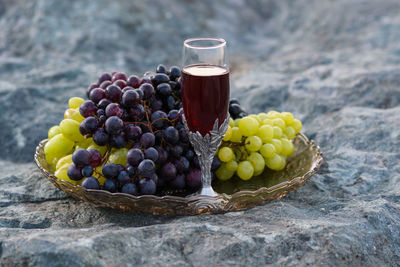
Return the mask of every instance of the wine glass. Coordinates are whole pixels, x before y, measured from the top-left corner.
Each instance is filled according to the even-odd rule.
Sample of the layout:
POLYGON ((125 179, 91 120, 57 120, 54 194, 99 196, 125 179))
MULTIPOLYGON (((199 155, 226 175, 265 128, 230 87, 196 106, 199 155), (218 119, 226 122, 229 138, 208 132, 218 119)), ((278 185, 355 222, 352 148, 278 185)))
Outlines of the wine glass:
POLYGON ((230 91, 229 86, 229 71, 227 59, 226 42, 224 39, 216 38, 192 38, 184 41, 183 56, 182 81, 182 99, 184 114, 184 124, 189 133, 189 139, 194 148, 199 160, 202 175, 201 179, 202 183, 201 195, 213 196, 217 195, 211 187, 211 165, 215 154, 227 129, 229 120, 228 108, 230 91))

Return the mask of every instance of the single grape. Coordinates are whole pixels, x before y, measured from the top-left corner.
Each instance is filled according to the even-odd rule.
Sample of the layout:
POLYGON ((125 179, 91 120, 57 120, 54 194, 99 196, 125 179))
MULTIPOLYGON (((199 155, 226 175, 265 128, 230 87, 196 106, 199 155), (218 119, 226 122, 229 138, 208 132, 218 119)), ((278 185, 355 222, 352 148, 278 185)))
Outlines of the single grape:
POLYGON ((85 166, 89 165, 90 159, 90 153, 85 149, 76 149, 72 155, 72 160, 73 162, 76 166, 81 168, 85 166))
POLYGON ((147 178, 151 178, 152 175, 155 171, 155 165, 153 161, 148 159, 144 159, 143 162, 142 160, 138 166, 138 171, 141 176, 147 178))
POLYGON ((285 156, 289 156, 293 154, 294 150, 294 148, 293 143, 286 139, 281 139, 282 147, 281 155, 285 156))
POLYGON ((302 128, 302 124, 300 120, 296 119, 295 118, 291 126, 293 127, 296 133, 296 134, 300 132, 302 128))
POLYGON ((106 163, 102 168, 102 172, 105 177, 109 179, 112 179, 117 178, 119 172, 118 170, 118 166, 116 164, 110 163, 106 163))
POLYGON ((127 80, 127 85, 132 86, 134 88, 138 88, 140 85, 140 79, 139 77, 135 75, 131 75, 127 80))
POLYGON ((106 81, 102 82, 99 86, 99 88, 103 89, 104 90, 110 85, 113 83, 110 81, 106 81))
POLYGON ((174 161, 174 164, 178 173, 186 173, 188 172, 190 168, 190 164, 188 160, 183 156, 180 157, 180 158, 174 161))
POLYGON ((181 72, 180 68, 176 66, 172 66, 170 69, 170 78, 171 80, 175 80, 181 76, 181 72))
POLYGON ((219 149, 218 155, 219 159, 223 162, 227 162, 231 161, 234 157, 234 154, 232 149, 228 147, 221 147, 223 148, 219 149))
POLYGON ((201 186, 201 171, 198 169, 193 169, 187 174, 186 179, 186 183, 189 187, 193 188, 197 188, 201 186))
MULTIPOLYGON (((213 172, 217 170, 221 165, 222 164, 220 160, 216 155, 213 159, 211 167, 211 171, 213 171, 213 172)), ((192 150, 188 150, 191 151, 193 154, 193 151, 192 150)), ((188 160, 191 160, 189 157, 188 160)), ((187 153, 186 154, 187 156, 187 153)))
POLYGON ((229 106, 229 112, 232 116, 233 117, 237 117, 242 111, 242 107, 241 109, 240 105, 236 104, 232 104, 230 105, 229 106))
POLYGON ((260 175, 264 170, 265 166, 265 162, 263 157, 260 153, 254 152, 247 157, 247 159, 252 165, 254 169, 254 176, 260 175))
POLYGON ((138 140, 138 138, 142 135, 142 131, 140 127, 133 124, 127 124, 126 126, 125 124, 124 130, 126 138, 130 141, 134 141, 138 140))
POLYGON ((122 186, 121 191, 123 193, 124 193, 136 196, 138 195, 138 191, 136 185, 132 183, 126 183, 126 184, 122 186))
POLYGON ((118 180, 119 184, 123 185, 129 182, 130 181, 130 177, 127 171, 121 171, 118 176, 118 180))
POLYGON ((174 179, 175 179, 176 175, 177 175, 177 171, 175 165, 169 162, 169 163, 164 164, 161 169, 161 177, 166 181, 170 181, 174 179))
POLYGON ((93 167, 100 165, 101 161, 101 152, 96 149, 87 149, 87 150, 89 153, 90 154, 89 165, 93 167))
POLYGON ((181 128, 178 130, 179 134, 179 138, 182 143, 189 143, 189 137, 187 132, 185 128, 181 128))
POLYGON ((99 85, 100 84, 105 81, 111 81, 112 77, 110 73, 102 73, 99 78, 98 81, 99 85))
POLYGON ((99 128, 93 135, 93 139, 94 143, 95 143, 100 146, 105 146, 109 141, 109 136, 105 131, 103 128, 99 128))
POLYGON ((198 159, 197 155, 195 155, 193 159, 193 166, 196 168, 200 168, 199 160, 198 159))
POLYGON ((106 99, 102 99, 98 104, 98 107, 103 110, 105 110, 108 105, 112 103, 110 100, 106 99))
POLYGON ((173 127, 174 126, 168 126, 164 131, 164 137, 167 142, 171 144, 177 144, 179 140, 179 134, 178 130, 173 127))
POLYGON ((172 91, 171 87, 169 83, 162 83, 158 85, 156 91, 161 95, 165 97, 170 95, 172 92, 172 91))
POLYGON ((108 134, 118 134, 123 128, 123 122, 119 117, 115 116, 112 116, 108 118, 105 123, 105 128, 108 134))
POLYGON ((105 89, 106 95, 109 100, 113 102, 119 103, 121 99, 122 95, 122 91, 121 91, 120 87, 119 87, 115 85, 110 85, 105 89))
POLYGON ((268 144, 263 144, 261 148, 260 147, 260 152, 263 157, 267 158, 271 158, 275 155, 276 151, 275 146, 273 144, 267 143, 268 144))
POLYGON ((177 175, 176 178, 169 182, 169 185, 174 188, 178 189, 182 189, 186 187, 186 175, 182 173, 177 175))
POLYGON ((245 117, 241 119, 239 123, 239 129, 242 135, 247 136, 251 136, 256 134, 258 130, 259 126, 259 125, 258 121, 254 118, 250 117, 245 117))
POLYGON ((77 121, 70 119, 65 119, 61 121, 59 126, 60 126, 61 133, 70 140, 80 142, 84 140, 84 138, 79 129, 80 125, 77 121))
POLYGON ((130 149, 127 154, 127 159, 128 163, 132 166, 138 166, 141 161, 143 161, 144 157, 143 153, 140 149, 136 149, 136 148, 134 149, 130 149))
POLYGON ((153 133, 147 132, 148 133, 144 133, 140 138, 140 143, 142 147, 143 148, 147 148, 155 145, 155 137, 153 133))
POLYGON ((239 129, 238 127, 234 127, 232 128, 232 132, 231 141, 234 142, 241 142, 242 138, 242 134, 239 129))
POLYGON ((164 73, 165 75, 166 71, 166 67, 162 64, 159 64, 156 69, 156 73, 164 73))
POLYGON ((145 110, 143 106, 144 105, 139 104, 132 108, 131 107, 129 114, 132 120, 135 121, 140 121, 144 118, 145 114, 145 110))
POLYGON ((219 169, 215 173, 218 179, 222 181, 224 181, 228 180, 233 176, 235 172, 227 169, 226 164, 222 164, 219 169))
POLYGON ((114 82, 118 80, 122 80, 126 81, 127 79, 127 77, 125 73, 121 72, 116 72, 112 77, 111 81, 114 82))
POLYGON ((257 134, 257 136, 260 137, 263 143, 271 142, 271 141, 274 136, 274 130, 272 126, 270 125, 263 125, 258 129, 257 134))
POLYGON ((125 92, 124 93, 122 97, 122 102, 125 107, 132 107, 136 105, 138 103, 139 99, 139 95, 136 91, 130 90, 129 90, 125 92))
POLYGON ((133 178, 136 174, 136 168, 134 166, 128 165, 127 164, 127 168, 126 168, 129 175, 129 177, 133 178))
POLYGON ((171 89, 176 91, 179 90, 179 86, 177 82, 173 81, 170 81, 169 84, 171 88, 171 89))
POLYGON ((240 103, 238 99, 234 98, 232 98, 231 100, 230 98, 229 105, 236 104, 240 105, 240 103))
POLYGON ((151 102, 150 106, 153 111, 157 111, 162 109, 163 105, 162 101, 160 100, 155 99, 151 102))
POLYGON ((257 136, 250 136, 246 138, 245 142, 245 146, 247 150, 253 152, 258 151, 261 147, 263 143, 262 142, 261 138, 257 136))
POLYGON ((231 126, 228 126, 227 131, 226 131, 224 136, 222 140, 225 141, 229 141, 231 139, 232 135, 232 130, 231 126))
POLYGON ((273 137, 277 139, 281 138, 283 133, 282 129, 281 128, 277 126, 273 126, 272 129, 273 127, 273 137))
MULTIPOLYGON (((237 169, 238 165, 237 161, 233 160, 231 161, 230 161, 225 164, 225 168, 228 170, 232 172, 235 172, 237 169)), ((263 163, 264 165, 264 162, 263 163)))
POLYGON ((138 89, 133 90, 138 93, 139 97, 139 100, 142 100, 144 96, 144 94, 142 90, 138 88, 138 89))
POLYGON ((296 132, 293 127, 289 126, 285 128, 284 133, 288 138, 288 139, 293 140, 295 138, 296 132))
POLYGON ((89 177, 93 175, 93 168, 90 166, 85 166, 84 168, 83 166, 81 173, 82 171, 82 176, 87 177, 89 177))
POLYGON ((147 84, 143 84, 138 88, 143 91, 143 98, 144 100, 148 100, 153 96, 155 92, 154 88, 152 84, 146 83, 147 84))
POLYGON ((168 152, 160 146, 157 146, 156 149, 158 153, 158 161, 157 159, 156 163, 161 165, 165 163, 167 161, 168 157, 168 152))
POLYGON ((170 110, 175 108, 175 100, 173 96, 168 96, 167 99, 167 106, 169 110, 170 108, 170 110))
POLYGON ((285 129, 286 125, 283 119, 280 118, 276 118, 271 121, 273 121, 273 125, 279 127, 281 129, 285 129))
POLYGON ((72 164, 72 154, 65 156, 61 158, 57 161, 56 168, 57 169, 58 169, 64 166, 64 165, 68 165, 68 166, 72 164))
POLYGON ((273 139, 272 142, 272 143, 274 146, 277 154, 280 154, 282 150, 282 144, 281 140, 277 139, 273 139))
POLYGON ((84 117, 80 114, 79 109, 66 109, 64 113, 64 119, 71 119, 76 121, 80 123, 81 122, 84 120, 84 117))
POLYGON ((61 128, 57 125, 58 126, 54 126, 49 129, 48 134, 48 138, 50 139, 55 136, 61 133, 61 128))
POLYGON ((126 87, 127 84, 126 81, 119 79, 120 80, 116 80, 115 82, 112 83, 117 86, 122 90, 126 87))
POLYGON ((57 169, 56 170, 54 174, 59 180, 62 180, 74 185, 78 185, 80 182, 81 181, 77 181, 71 180, 68 176, 67 171, 70 164, 69 165, 65 165, 57 169))
POLYGON ((67 154, 71 151, 74 145, 74 142, 65 137, 63 134, 60 134, 56 135, 52 138, 45 144, 44 150, 46 157, 46 161, 48 157, 51 158, 59 158, 66 155, 67 154))
POLYGON ((89 99, 93 101, 93 102, 97 104, 99 101, 105 98, 106 98, 106 94, 104 90, 100 88, 95 88, 90 92, 89 99))
POLYGON ((73 97, 69 99, 68 104, 69 108, 74 109, 75 109, 79 108, 81 104, 85 101, 83 98, 77 97, 73 97))
POLYGON ((180 114, 178 110, 173 109, 169 111, 168 115, 168 119, 171 120, 175 120, 179 118, 180 118, 180 114))
POLYGON ((84 117, 94 116, 96 113, 98 108, 94 102, 90 100, 87 100, 83 102, 79 108, 80 114, 84 117))
POLYGON ((158 129, 159 129, 163 128, 164 124, 165 120, 166 122, 167 114, 165 112, 161 111, 156 111, 151 115, 151 119, 152 125, 153 126, 158 129))
POLYGON ((154 147, 150 147, 145 150, 144 151, 144 157, 145 159, 149 159, 155 162, 158 160, 158 152, 154 147))
POLYGON ((99 84, 95 83, 92 84, 87 88, 86 93, 87 97, 89 97, 91 90, 95 89, 93 88, 98 88, 99 86, 99 84))
POLYGON ((105 110, 105 113, 107 117, 116 116, 121 118, 123 113, 123 109, 121 108, 119 104, 113 103, 112 103, 108 105, 105 110))
POLYGON ((151 77, 151 83, 155 86, 157 86, 162 83, 168 83, 170 79, 169 78, 166 74, 162 73, 159 73, 151 77))
POLYGON ((254 172, 254 168, 250 162, 248 161, 243 161, 238 164, 237 173, 240 179, 241 178, 243 180, 248 180, 253 176, 254 172))
POLYGON ((271 158, 267 158, 265 159, 265 163, 267 167, 273 170, 283 170, 286 164, 286 159, 281 156, 277 154, 276 154, 271 158))
POLYGON ((82 183, 82 187, 86 188, 87 189, 100 189, 100 185, 98 180, 94 177, 87 177, 82 183))
POLYGON ((142 195, 154 195, 156 192, 156 185, 154 181, 152 179, 148 178, 144 178, 139 181, 139 190, 142 195))
POLYGON ((98 126, 98 120, 94 117, 90 116, 92 117, 88 117, 81 122, 79 126, 79 130, 82 135, 91 134, 95 132, 97 130, 98 126))
POLYGON ((68 177, 72 180, 74 181, 78 181, 82 179, 83 177, 81 172, 81 168, 77 167, 73 162, 68 168, 67 173, 68 177))
POLYGON ((114 181, 110 179, 106 179, 105 183, 104 181, 103 189, 112 193, 115 193, 117 191, 117 187, 115 182, 114 181))

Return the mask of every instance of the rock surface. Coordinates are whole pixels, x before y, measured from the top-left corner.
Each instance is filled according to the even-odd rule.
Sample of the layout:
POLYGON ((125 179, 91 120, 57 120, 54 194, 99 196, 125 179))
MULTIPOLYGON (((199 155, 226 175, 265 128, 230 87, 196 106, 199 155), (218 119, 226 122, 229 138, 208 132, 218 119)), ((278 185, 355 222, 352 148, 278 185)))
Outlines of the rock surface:
POLYGON ((400 2, 396 0, 320 1, 316 0, 200 1, 130 1, 126 0, 106 1, 4 0, 0 4, 0 266, 82 266, 86 265, 97 266, 262 266, 266 265, 289 266, 400 266, 400 2), (133 214, 93 207, 70 198, 42 177, 32 162, 35 147, 46 135, 48 128, 60 121, 68 98, 74 95, 83 96, 87 86, 100 72, 116 69, 132 73, 142 73, 160 63, 180 65, 182 40, 195 36, 221 36, 229 41, 232 72, 232 96, 240 99, 250 113, 273 109, 290 111, 304 121, 304 133, 316 141, 324 152, 325 162, 318 174, 298 190, 280 200, 244 211, 217 215, 170 217, 133 214))

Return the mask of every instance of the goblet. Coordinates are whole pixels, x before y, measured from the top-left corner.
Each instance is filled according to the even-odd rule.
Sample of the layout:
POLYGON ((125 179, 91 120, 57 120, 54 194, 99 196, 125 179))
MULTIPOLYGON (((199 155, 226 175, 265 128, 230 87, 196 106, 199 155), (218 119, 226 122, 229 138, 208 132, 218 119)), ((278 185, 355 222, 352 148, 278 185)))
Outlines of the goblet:
POLYGON ((229 75, 228 58, 226 50, 226 41, 219 38, 192 38, 184 41, 183 56, 182 81, 182 99, 184 115, 183 118, 184 124, 189 134, 189 139, 198 157, 201 170, 201 177, 202 187, 199 193, 202 195, 215 196, 218 194, 211 188, 212 173, 211 175, 211 165, 215 154, 228 127, 229 121, 228 105, 230 92, 229 85, 229 75))

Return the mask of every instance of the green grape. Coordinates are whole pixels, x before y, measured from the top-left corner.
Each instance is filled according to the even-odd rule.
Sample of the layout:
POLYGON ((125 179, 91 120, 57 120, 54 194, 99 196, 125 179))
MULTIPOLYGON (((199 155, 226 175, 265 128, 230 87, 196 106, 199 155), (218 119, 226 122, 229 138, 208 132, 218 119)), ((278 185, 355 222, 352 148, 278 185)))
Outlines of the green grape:
POLYGON ((55 126, 53 126, 49 129, 48 134, 48 139, 50 139, 56 135, 61 133, 61 130, 59 126, 57 125, 55 126))
POLYGON ((260 153, 254 152, 250 154, 247 159, 252 165, 254 169, 254 176, 260 175, 264 170, 265 166, 265 161, 263 157, 260 153))
POLYGON ((232 128, 232 132, 231 141, 234 142, 241 142, 242 138, 242 135, 238 127, 234 127, 232 128))
POLYGON ((282 144, 281 140, 277 139, 273 139, 272 142, 272 143, 274 146, 277 154, 280 154, 282 150, 282 144))
POLYGON ((262 123, 264 125, 268 125, 273 126, 273 121, 272 120, 267 118, 268 119, 264 119, 262 123))
POLYGON ((260 123, 261 125, 263 121, 268 118, 266 113, 259 113, 258 115, 257 113, 258 120, 260 123))
POLYGON ((257 136, 261 138, 262 142, 265 143, 270 142, 274 136, 273 137, 274 133, 273 128, 271 125, 263 125, 258 129, 257 134, 257 136))
POLYGON ((67 164, 69 166, 71 163, 72 165, 72 154, 70 154, 68 155, 63 157, 59 159, 56 165, 56 169, 58 169, 62 167, 67 164))
POLYGON ((46 161, 48 157, 53 159, 55 158, 59 158, 68 154, 71 152, 74 145, 74 142, 65 137, 63 134, 58 134, 51 139, 46 143, 44 147, 44 151, 46 156, 46 161))
POLYGON ((71 119, 65 119, 61 121, 60 126, 62 134, 69 139, 73 141, 75 141, 82 142, 84 139, 79 130, 79 122, 76 121, 71 119))
POLYGON ((281 129, 285 129, 286 125, 283 119, 279 118, 275 118, 274 120, 273 118, 273 124, 281 129))
POLYGON ((286 135, 288 139, 293 140, 295 137, 296 133, 293 127, 289 126, 285 128, 284 133, 286 135))
POLYGON ((64 113, 64 119, 71 119, 76 121, 80 123, 81 122, 85 119, 84 118, 80 113, 79 110, 75 109, 67 109, 64 113))
POLYGON ((291 126, 293 127, 296 133, 296 134, 300 132, 302 128, 302 124, 300 120, 296 119, 295 118, 291 126))
POLYGON ((95 144, 93 140, 93 138, 89 137, 91 138, 83 138, 85 139, 81 142, 78 142, 75 147, 75 150, 80 149, 78 148, 86 149, 90 146, 94 144, 95 144))
POLYGON ((238 127, 241 119, 239 118, 237 119, 235 119, 234 122, 234 127, 238 127))
POLYGON ((277 126, 273 126, 272 129, 273 127, 273 137, 277 139, 281 138, 283 133, 282 129, 281 128, 277 126))
POLYGON ((281 115, 283 120, 285 121, 286 125, 291 125, 293 122, 294 121, 294 117, 292 113, 288 112, 282 112, 281 115))
POLYGON ((235 172, 237 170, 238 164, 236 161, 237 160, 232 160, 228 162, 225 165, 226 169, 230 171, 235 172))
POLYGON ((228 162, 234 159, 234 154, 232 149, 228 147, 223 147, 219 150, 218 155, 219 159, 223 162, 228 162))
POLYGON ((224 136, 222 140, 225 141, 229 141, 231 139, 232 135, 232 130, 231 126, 228 126, 227 131, 226 131, 224 136))
POLYGON ((277 154, 275 154, 273 158, 265 158, 265 165, 272 170, 283 170, 286 164, 286 162, 285 158, 277 154))
POLYGON ((81 104, 85 101, 83 98, 77 97, 73 97, 69 99, 68 104, 71 109, 75 109, 79 108, 81 104))
POLYGON ((94 168, 94 172, 92 176, 98 179, 99 182, 101 186, 103 185, 106 179, 103 174, 102 172, 102 168, 103 166, 101 165, 94 168))
POLYGON ((70 179, 67 174, 68 166, 69 168, 70 164, 68 165, 69 164, 65 165, 64 165, 60 168, 55 171, 55 176, 60 180, 66 181, 67 182, 73 185, 77 185, 80 184, 81 181, 75 181, 70 179))
POLYGON ((250 117, 256 119, 258 123, 262 123, 261 122, 259 118, 256 114, 251 114, 247 117, 250 117))
POLYGON ((234 127, 235 126, 234 121, 230 116, 229 121, 229 125, 230 127, 234 127))
POLYGON ((245 141, 245 146, 247 150, 253 152, 257 151, 261 148, 262 142, 261 138, 257 136, 249 136, 251 137, 247 137, 245 141))
POLYGON ((218 169, 215 174, 219 180, 224 181, 228 180, 233 176, 235 172, 233 171, 228 170, 225 165, 226 164, 222 164, 218 169))
POLYGON ((263 144, 260 150, 261 155, 266 158, 271 158, 275 155, 276 151, 275 146, 273 144, 267 143, 268 144, 263 144))
POLYGON ((270 110, 267 114, 268 119, 271 119, 272 120, 276 118, 280 118, 281 116, 282 115, 278 112, 273 110, 271 112, 270 110))
POLYGON ((127 156, 128 150, 127 148, 123 148, 117 149, 113 148, 108 159, 108 163, 120 164, 124 166, 126 166, 127 162, 127 156))
POLYGON ((243 180, 248 180, 253 176, 254 172, 254 168, 250 162, 248 161, 241 161, 238 165, 237 171, 237 175, 243 180))
POLYGON ((294 150, 294 145, 287 139, 281 139, 282 147, 281 155, 282 154, 284 156, 289 156, 293 154, 294 150))
POLYGON ((239 129, 242 135, 247 136, 251 136, 256 134, 258 129, 259 125, 258 121, 255 118, 251 117, 245 117, 241 119, 239 123, 239 129))
POLYGON ((104 156, 107 150, 107 146, 100 146, 96 144, 94 144, 90 145, 87 149, 94 149, 98 150, 101 154, 103 156, 104 156))

